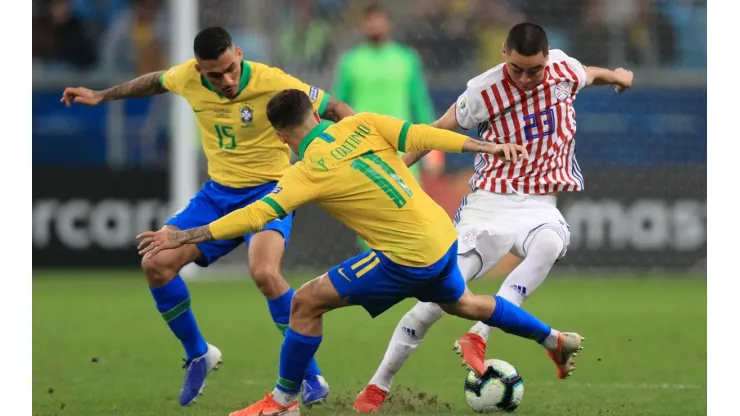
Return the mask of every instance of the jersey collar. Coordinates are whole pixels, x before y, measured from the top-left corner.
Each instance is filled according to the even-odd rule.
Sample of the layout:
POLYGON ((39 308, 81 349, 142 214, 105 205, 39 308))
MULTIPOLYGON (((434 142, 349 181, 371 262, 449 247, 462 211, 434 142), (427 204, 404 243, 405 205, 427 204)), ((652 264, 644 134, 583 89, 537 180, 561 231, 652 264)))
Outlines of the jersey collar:
MULTIPOLYGON (((242 61, 241 66, 241 74, 239 86, 238 90, 235 97, 239 95, 244 89, 248 84, 251 77, 251 67, 246 61, 242 61)), ((205 77, 201 75, 201 82, 204 87, 217 94, 221 98, 225 98, 225 96, 219 92, 217 92, 211 83, 205 77)))
POLYGON ((322 121, 322 122, 310 130, 306 136, 302 140, 299 146, 299 157, 303 158, 306 150, 313 140, 324 132, 324 130, 332 124, 326 121, 322 121))

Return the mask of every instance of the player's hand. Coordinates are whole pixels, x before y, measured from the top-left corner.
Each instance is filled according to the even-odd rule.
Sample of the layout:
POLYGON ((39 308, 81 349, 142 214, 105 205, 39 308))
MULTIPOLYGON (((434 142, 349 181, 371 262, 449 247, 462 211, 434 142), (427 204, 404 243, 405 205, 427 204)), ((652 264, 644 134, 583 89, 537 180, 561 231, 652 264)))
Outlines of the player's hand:
POLYGON ((525 147, 521 145, 509 143, 504 144, 491 144, 491 154, 500 157, 504 157, 507 162, 512 162, 517 163, 521 157, 521 159, 528 159, 529 155, 525 147))
POLYGON ((138 246, 139 254, 144 256, 144 258, 149 258, 154 256, 162 250, 175 249, 185 244, 185 236, 183 232, 179 230, 175 230, 166 226, 158 231, 147 231, 138 235, 136 238, 141 240, 138 246))
POLYGON ((102 94, 84 87, 77 87, 65 88, 63 95, 60 101, 64 103, 68 108, 74 103, 90 106, 96 106, 102 103, 103 99, 102 94))
POLYGON ((633 72, 620 67, 614 70, 614 76, 616 85, 615 90, 617 93, 621 93, 625 91, 631 87, 633 82, 633 72))

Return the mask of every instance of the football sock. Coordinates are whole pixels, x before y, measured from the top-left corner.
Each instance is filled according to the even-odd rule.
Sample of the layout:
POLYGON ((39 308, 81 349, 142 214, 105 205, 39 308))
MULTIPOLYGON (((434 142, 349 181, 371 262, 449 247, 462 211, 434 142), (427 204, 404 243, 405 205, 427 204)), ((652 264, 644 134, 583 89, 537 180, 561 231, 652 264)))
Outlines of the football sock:
POLYGON ((174 334, 181 341, 186 353, 187 361, 201 356, 205 354, 207 350, 207 345, 199 329, 191 308, 191 300, 187 286, 180 276, 178 275, 162 287, 154 288, 150 288, 151 293, 156 303, 156 307, 174 334))
POLYGON ((315 337, 300 334, 289 328, 286 331, 284 341, 280 353, 279 376, 273 393, 275 398, 282 404, 287 404, 293 401, 300 391, 303 378, 310 361, 316 352, 322 340, 322 336, 315 337), (286 394, 274 394, 278 391, 286 394))
MULTIPOLYGON (((555 262, 559 258, 563 248, 563 239, 554 229, 545 228, 540 230, 535 234, 527 248, 527 255, 520 265, 515 268, 504 281, 497 295, 520 307, 525 299, 531 295, 544 281, 555 262)), ((479 321, 468 331, 477 334, 487 340, 493 328, 485 323, 479 321)))
MULTIPOLYGON (((289 322, 291 303, 295 292, 293 288, 290 288, 289 291, 275 299, 268 299, 267 301, 269 310, 271 314, 273 321, 284 337, 288 328, 289 322)), ((305 377, 321 375, 321 372, 315 359, 312 358, 310 362, 305 377)))
POLYGON ((383 359, 370 382, 385 391, 389 391, 393 378, 424 338, 430 327, 443 316, 444 312, 437 304, 433 303, 418 302, 410 311, 405 314, 396 327, 383 359))
POLYGON ((542 343, 551 333, 551 328, 524 310, 499 296, 495 296, 496 304, 493 314, 486 322, 488 325, 497 327, 508 333, 537 341, 538 343, 542 343))
MULTIPOLYGON (((405 314, 398 324, 392 336, 382 362, 369 382, 385 391, 389 391, 393 378, 423 340, 430 327, 444 315, 444 311, 435 303, 418 302, 410 311, 405 314)), ((479 256, 473 252, 458 256, 458 265, 464 277, 469 280, 481 270, 482 264, 479 256)))

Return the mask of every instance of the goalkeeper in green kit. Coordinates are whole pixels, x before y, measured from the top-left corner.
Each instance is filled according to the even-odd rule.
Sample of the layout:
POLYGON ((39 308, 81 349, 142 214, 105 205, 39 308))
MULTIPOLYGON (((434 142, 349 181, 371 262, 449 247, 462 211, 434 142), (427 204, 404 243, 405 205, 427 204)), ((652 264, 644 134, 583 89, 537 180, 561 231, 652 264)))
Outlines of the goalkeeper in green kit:
MULTIPOLYGON (((340 58, 336 73, 336 77, 332 94, 335 98, 350 105, 357 112, 372 112, 390 116, 415 123, 430 124, 435 120, 435 111, 428 93, 420 59, 414 50, 390 40, 391 24, 389 17, 383 9, 374 5, 364 9, 362 26, 366 42, 343 54, 340 58)), ((443 153, 429 154, 424 160, 426 169, 438 171, 441 169, 443 153)), ((420 168, 418 163, 409 168, 418 182, 420 182, 420 168)), ((358 238, 361 250, 368 250, 367 244, 358 238)))

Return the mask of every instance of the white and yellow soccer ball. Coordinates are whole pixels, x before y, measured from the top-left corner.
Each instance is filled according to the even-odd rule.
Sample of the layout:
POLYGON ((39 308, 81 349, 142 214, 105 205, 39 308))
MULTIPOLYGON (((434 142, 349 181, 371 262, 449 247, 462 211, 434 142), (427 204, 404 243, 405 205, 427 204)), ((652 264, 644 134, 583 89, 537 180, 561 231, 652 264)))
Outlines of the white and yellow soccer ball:
POLYGON ((474 371, 470 371, 465 382, 465 394, 467 402, 474 411, 478 413, 512 412, 518 407, 522 399, 524 391, 523 380, 514 366, 502 360, 490 359, 484 363, 486 370, 483 375, 479 376, 474 371))

